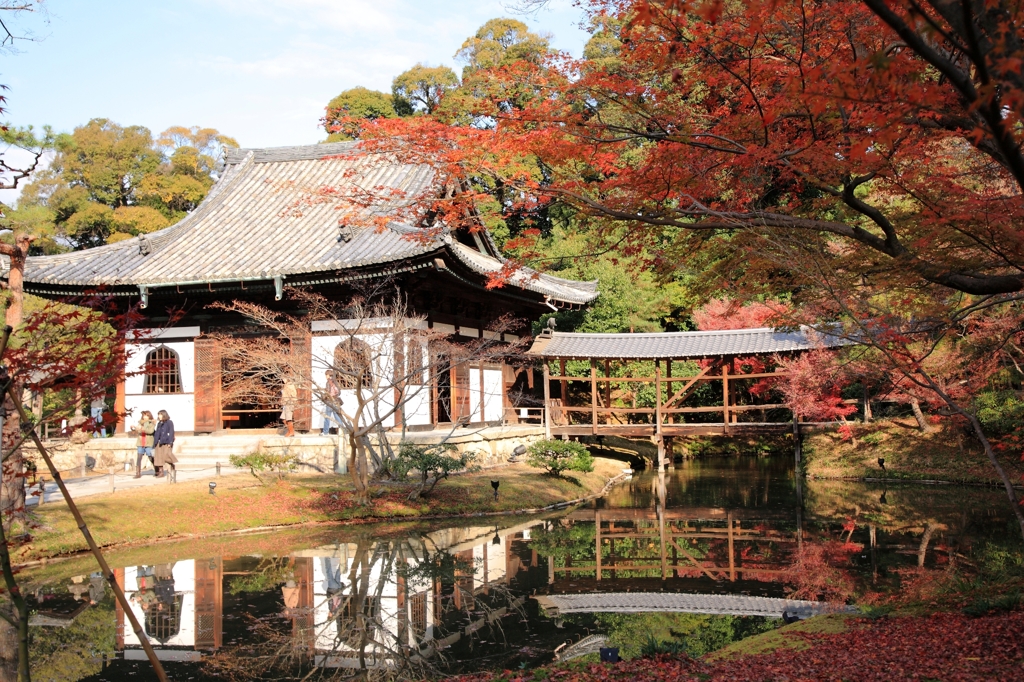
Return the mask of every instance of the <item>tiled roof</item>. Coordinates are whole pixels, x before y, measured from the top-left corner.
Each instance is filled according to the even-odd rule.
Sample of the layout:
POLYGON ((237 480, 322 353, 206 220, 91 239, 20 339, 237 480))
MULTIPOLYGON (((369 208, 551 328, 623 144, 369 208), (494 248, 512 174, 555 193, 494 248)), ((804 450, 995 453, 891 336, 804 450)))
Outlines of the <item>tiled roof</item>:
MULTIPOLYGON (((345 193, 397 189, 395 204, 374 208, 375 214, 386 215, 401 203, 412 202, 434 189, 435 175, 428 166, 396 162, 360 152, 353 142, 294 147, 228 150, 222 175, 199 207, 179 223, 149 235, 78 252, 28 258, 26 265, 27 286, 161 286, 274 278, 341 270, 397 261, 426 254, 448 252, 475 272, 484 274, 501 269, 502 261, 441 237, 425 240, 407 238, 419 228, 393 222, 382 231, 357 225, 369 209, 344 200, 345 193), (341 240, 339 221, 347 217, 356 218, 341 240)), ((594 284, 573 282, 525 271, 514 276, 512 284, 564 302, 585 303, 597 296, 594 284)))
POLYGON ((542 357, 632 359, 672 359, 726 356, 741 356, 807 350, 819 347, 844 345, 845 341, 805 329, 794 331, 781 331, 770 328, 690 332, 604 334, 545 332, 537 337, 528 354, 542 357))

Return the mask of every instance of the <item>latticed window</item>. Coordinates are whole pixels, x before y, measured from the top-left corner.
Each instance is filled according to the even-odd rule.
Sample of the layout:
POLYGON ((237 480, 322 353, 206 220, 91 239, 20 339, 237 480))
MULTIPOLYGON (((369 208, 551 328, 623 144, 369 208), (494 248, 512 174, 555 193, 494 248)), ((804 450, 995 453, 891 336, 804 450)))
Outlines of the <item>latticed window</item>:
POLYGON ((355 389, 360 382, 364 389, 371 389, 373 384, 372 352, 368 344, 359 339, 350 337, 337 345, 334 352, 334 365, 336 380, 340 388, 347 389, 355 389))
POLYGON ((164 345, 149 352, 146 357, 145 372, 145 380, 143 393, 147 394, 166 393, 182 393, 182 387, 179 358, 175 352, 164 345))
POLYGON ((408 340, 406 356, 406 381, 411 384, 418 385, 425 383, 425 361, 424 363, 425 349, 422 341, 417 335, 411 335, 408 340))

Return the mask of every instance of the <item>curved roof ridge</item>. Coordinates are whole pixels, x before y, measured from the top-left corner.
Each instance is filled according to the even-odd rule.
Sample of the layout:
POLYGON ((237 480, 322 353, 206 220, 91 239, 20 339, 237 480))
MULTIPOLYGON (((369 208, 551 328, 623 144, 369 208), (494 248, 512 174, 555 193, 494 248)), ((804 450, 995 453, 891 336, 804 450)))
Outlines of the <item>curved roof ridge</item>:
POLYGON ((343 142, 322 143, 276 147, 227 149, 225 153, 224 164, 229 165, 240 163, 247 155, 251 154, 255 163, 264 163, 321 159, 329 156, 344 154, 358 149, 358 141, 345 141, 343 142))
POLYGON ((598 333, 585 333, 546 331, 537 337, 528 354, 536 356, 574 358, 669 359, 700 358, 724 356, 744 356, 805 351, 825 347, 837 347, 852 344, 850 341, 811 327, 802 326, 795 330, 779 329, 767 327, 729 330, 715 330, 692 332, 598 333))
POLYGON ((662 338, 674 336, 692 337, 697 336, 718 336, 731 334, 790 333, 800 333, 806 331, 807 327, 801 325, 800 331, 792 331, 785 328, 764 327, 711 330, 682 331, 668 332, 554 332, 559 336, 569 336, 590 338, 601 337, 617 338, 626 335, 630 337, 643 337, 662 338))
MULTIPOLYGON (((583 283, 549 276, 524 267, 514 272, 508 280, 509 284, 545 295, 558 300, 576 304, 588 303, 597 297, 596 281, 583 283)), ((449 237, 446 241, 451 251, 463 264, 481 274, 490 275, 501 270, 508 259, 494 257, 480 252, 449 237)))

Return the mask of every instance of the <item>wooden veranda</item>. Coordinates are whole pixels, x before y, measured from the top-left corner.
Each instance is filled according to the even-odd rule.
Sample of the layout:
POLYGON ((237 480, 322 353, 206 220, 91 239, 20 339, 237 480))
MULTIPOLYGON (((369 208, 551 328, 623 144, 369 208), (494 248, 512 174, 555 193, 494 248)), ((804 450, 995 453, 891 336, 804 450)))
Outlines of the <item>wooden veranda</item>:
POLYGON ((840 345, 840 340, 803 330, 788 332, 766 328, 737 330, 635 334, 599 334, 561 333, 548 330, 538 336, 528 354, 543 360, 545 425, 548 437, 615 436, 652 438, 658 445, 662 460, 672 437, 703 435, 750 435, 799 431, 800 421, 784 403, 761 400, 749 390, 753 382, 785 379, 789 374, 783 371, 750 371, 755 367, 768 364, 773 356, 794 354, 820 347, 840 345), (697 391, 709 385, 716 387, 701 391, 701 404, 692 404, 697 391), (628 366, 641 369, 639 376, 622 370, 628 366), (631 404, 624 404, 625 393, 634 397, 631 404), (646 399, 638 402, 635 397, 646 391, 646 399))

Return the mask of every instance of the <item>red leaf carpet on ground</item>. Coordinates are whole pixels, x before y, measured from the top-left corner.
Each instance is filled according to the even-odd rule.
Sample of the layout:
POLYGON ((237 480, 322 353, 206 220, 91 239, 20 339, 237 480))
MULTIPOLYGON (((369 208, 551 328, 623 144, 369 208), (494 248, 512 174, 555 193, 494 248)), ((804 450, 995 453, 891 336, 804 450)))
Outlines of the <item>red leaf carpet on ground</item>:
POLYGON ((940 680, 973 681, 1022 679, 1024 660, 1024 612, 978 618, 955 614, 940 614, 917 618, 889 618, 851 621, 848 632, 836 634, 792 633, 806 640, 810 649, 784 649, 766 654, 748 656, 709 664, 682 656, 662 656, 625 662, 616 665, 592 664, 581 667, 552 667, 544 676, 536 671, 468 676, 459 679, 479 681, 504 679, 525 682, 541 679, 556 679, 562 682, 597 680, 641 682, 646 680, 689 681, 775 681, 830 680, 841 681, 940 680))

